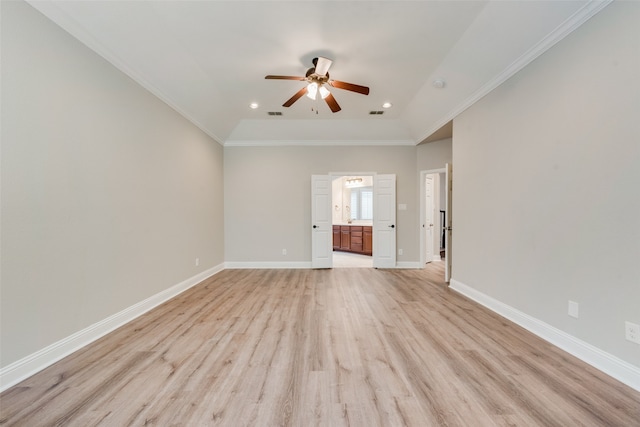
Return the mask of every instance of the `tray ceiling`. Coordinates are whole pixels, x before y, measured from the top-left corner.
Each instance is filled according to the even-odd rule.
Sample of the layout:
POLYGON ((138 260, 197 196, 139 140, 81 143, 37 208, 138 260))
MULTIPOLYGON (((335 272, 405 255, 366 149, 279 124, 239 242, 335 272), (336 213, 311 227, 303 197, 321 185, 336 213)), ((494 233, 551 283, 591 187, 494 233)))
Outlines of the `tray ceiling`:
POLYGON ((152 1, 29 1, 30 4, 185 116, 222 145, 289 144, 415 144, 423 142, 464 110, 572 31, 609 3, 595 1, 152 1), (370 87, 369 97, 330 87, 343 111, 333 114, 322 100, 314 101, 304 97, 288 108, 281 107, 305 82, 263 79, 266 74, 303 75, 317 55, 332 59, 331 78, 370 87), (434 87, 435 80, 444 81, 444 87, 434 87), (382 109, 383 102, 393 103, 392 108, 382 109), (248 107, 253 101, 260 105, 256 110, 248 107), (371 116, 370 111, 385 111, 371 116), (281 116, 267 114, 280 111, 281 116))

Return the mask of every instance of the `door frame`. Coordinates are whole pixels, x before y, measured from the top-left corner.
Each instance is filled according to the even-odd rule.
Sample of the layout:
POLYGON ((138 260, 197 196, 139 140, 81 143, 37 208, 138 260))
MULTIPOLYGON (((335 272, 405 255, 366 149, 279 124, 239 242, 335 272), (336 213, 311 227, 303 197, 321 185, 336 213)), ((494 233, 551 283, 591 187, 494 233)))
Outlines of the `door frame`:
POLYGON ((425 237, 425 245, 423 246, 425 251, 425 263, 440 260, 440 244, 437 248, 434 248, 436 241, 440 242, 440 236, 437 231, 441 228, 440 223, 439 211, 441 210, 440 195, 440 174, 432 173, 434 174, 425 174, 423 181, 425 185, 424 198, 425 196, 425 207, 422 211, 423 218, 422 225, 423 234, 425 237), (426 197, 427 183, 427 178, 431 178, 431 206, 428 205, 426 197), (428 220, 429 214, 432 216, 431 221, 428 220), (429 206, 431 209, 431 213, 429 211, 429 206), (436 214, 436 208, 438 211, 436 214))
MULTIPOLYGON (((380 174, 372 171, 358 172, 348 171, 346 172, 329 172, 328 174, 332 179, 332 180, 338 177, 347 176, 369 176, 373 177, 374 196, 376 191, 376 177, 380 174)), ((371 256, 373 260, 376 254, 376 245, 374 243, 372 250, 372 254, 371 256)), ((375 230, 373 226, 371 227, 375 236, 375 230)), ((373 241, 375 241, 375 237, 372 235, 373 241)), ((392 249, 396 252, 397 247, 392 249)), ((375 219, 375 209, 374 211, 374 221, 375 219)), ((373 220, 371 224, 373 225, 373 220)))
MULTIPOLYGON (((425 170, 420 171, 420 213, 419 218, 420 240, 420 268, 425 268, 426 264, 426 248, 425 250, 426 243, 425 228, 426 210, 425 183, 426 175, 446 173, 446 167, 441 168, 425 170)), ((445 241, 445 248, 447 244, 447 241, 445 241)), ((445 252, 445 261, 446 259, 446 250, 445 252)), ((444 224, 440 225, 444 227, 444 224)))
POLYGON ((332 241, 333 237, 332 228, 332 211, 331 207, 332 189, 332 178, 328 175, 314 175, 311 175, 311 221, 312 225, 311 238, 311 267, 315 269, 320 268, 333 268, 333 248, 332 241))
POLYGON ((373 240, 373 245, 374 249, 378 246, 378 250, 373 256, 373 264, 374 268, 397 268, 397 174, 379 174, 374 179, 374 195, 373 206, 374 214, 373 229, 374 233, 373 240), (376 189, 376 182, 380 187, 376 189), (381 246, 384 250, 379 250, 381 246), (393 185, 387 185, 392 182, 393 185))

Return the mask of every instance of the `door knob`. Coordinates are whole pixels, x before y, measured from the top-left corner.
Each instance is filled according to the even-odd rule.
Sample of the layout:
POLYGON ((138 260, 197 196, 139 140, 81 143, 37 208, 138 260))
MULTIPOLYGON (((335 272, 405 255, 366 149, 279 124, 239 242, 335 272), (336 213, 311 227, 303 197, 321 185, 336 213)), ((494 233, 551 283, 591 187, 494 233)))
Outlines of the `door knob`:
POLYGON ((390 228, 395 228, 395 225, 391 224, 393 225, 389 225, 390 228))
POLYGON ((314 230, 315 228, 319 228, 318 227, 317 225, 313 225, 314 230))

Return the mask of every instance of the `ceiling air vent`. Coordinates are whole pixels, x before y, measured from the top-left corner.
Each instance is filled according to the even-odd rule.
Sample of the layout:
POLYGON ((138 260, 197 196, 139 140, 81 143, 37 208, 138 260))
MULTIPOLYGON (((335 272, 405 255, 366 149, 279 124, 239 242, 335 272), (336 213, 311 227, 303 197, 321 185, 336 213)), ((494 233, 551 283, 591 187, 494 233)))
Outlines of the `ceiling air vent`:
POLYGON ((267 113, 270 116, 282 116, 282 112, 274 112, 272 111, 267 113))
POLYGON ((372 115, 380 115, 384 114, 384 111, 370 111, 369 114, 372 115))

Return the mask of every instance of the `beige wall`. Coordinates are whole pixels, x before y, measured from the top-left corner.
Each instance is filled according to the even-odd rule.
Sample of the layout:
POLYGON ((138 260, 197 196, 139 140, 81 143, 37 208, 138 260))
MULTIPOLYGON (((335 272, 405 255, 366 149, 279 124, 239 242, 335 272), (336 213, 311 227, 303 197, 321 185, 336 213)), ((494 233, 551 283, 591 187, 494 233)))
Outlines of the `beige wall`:
POLYGON ((624 340, 623 320, 640 323, 637 303, 640 299, 640 202, 636 186, 640 183, 639 106, 640 47, 635 23, 640 20, 638 3, 616 2, 454 121, 455 144, 449 139, 412 147, 221 147, 149 93, 22 2, 1 2, 2 11, 1 280, 1 366, 7 365, 213 266, 226 262, 309 263, 311 256, 310 229, 310 175, 334 172, 372 172, 397 174, 397 202, 408 205, 406 211, 397 211, 399 263, 419 262, 419 171, 440 168, 454 160, 454 278, 482 292, 638 366, 640 347, 624 340), (567 317, 567 300, 580 302, 580 320, 567 317))
POLYGON ((407 204, 407 211, 397 211, 397 248, 404 250, 404 256, 398 256, 398 262, 418 262, 418 252, 417 215, 419 206, 416 164, 416 146, 362 146, 352 147, 324 146, 286 147, 224 147, 225 175, 225 254, 227 262, 281 262, 286 263, 311 261, 311 222, 310 179, 312 174, 327 174, 333 172, 362 172, 391 173, 397 175, 397 202, 407 204), (282 249, 287 249, 287 256, 282 256, 282 249))
POLYGON ((640 346, 624 339, 624 320, 640 323, 640 40, 638 29, 640 2, 614 2, 553 48, 454 120, 453 278, 481 292, 632 364, 640 367, 640 346), (579 320, 567 315, 568 300, 579 302, 579 320))
POLYGON ((422 144, 417 146, 417 170, 422 171, 438 169, 444 168, 447 163, 452 163, 452 138, 449 138, 441 140, 422 144))
POLYGON ((227 262, 252 264, 259 263, 309 263, 311 259, 310 208, 310 178, 312 174, 363 172, 392 173, 397 174, 397 204, 407 204, 407 211, 397 210, 397 249, 403 249, 403 255, 397 255, 398 265, 413 266, 419 265, 419 203, 419 170, 443 168, 452 159, 452 139, 446 139, 417 146, 337 146, 225 147, 225 256, 227 262), (287 249, 287 256, 282 256, 282 249, 287 249))
POLYGON ((1 2, 2 16, 1 251, 1 364, 5 366, 224 261, 223 226, 223 166, 222 147, 182 117, 23 2, 1 2), (194 267, 195 257, 200 257, 200 267, 194 267))

